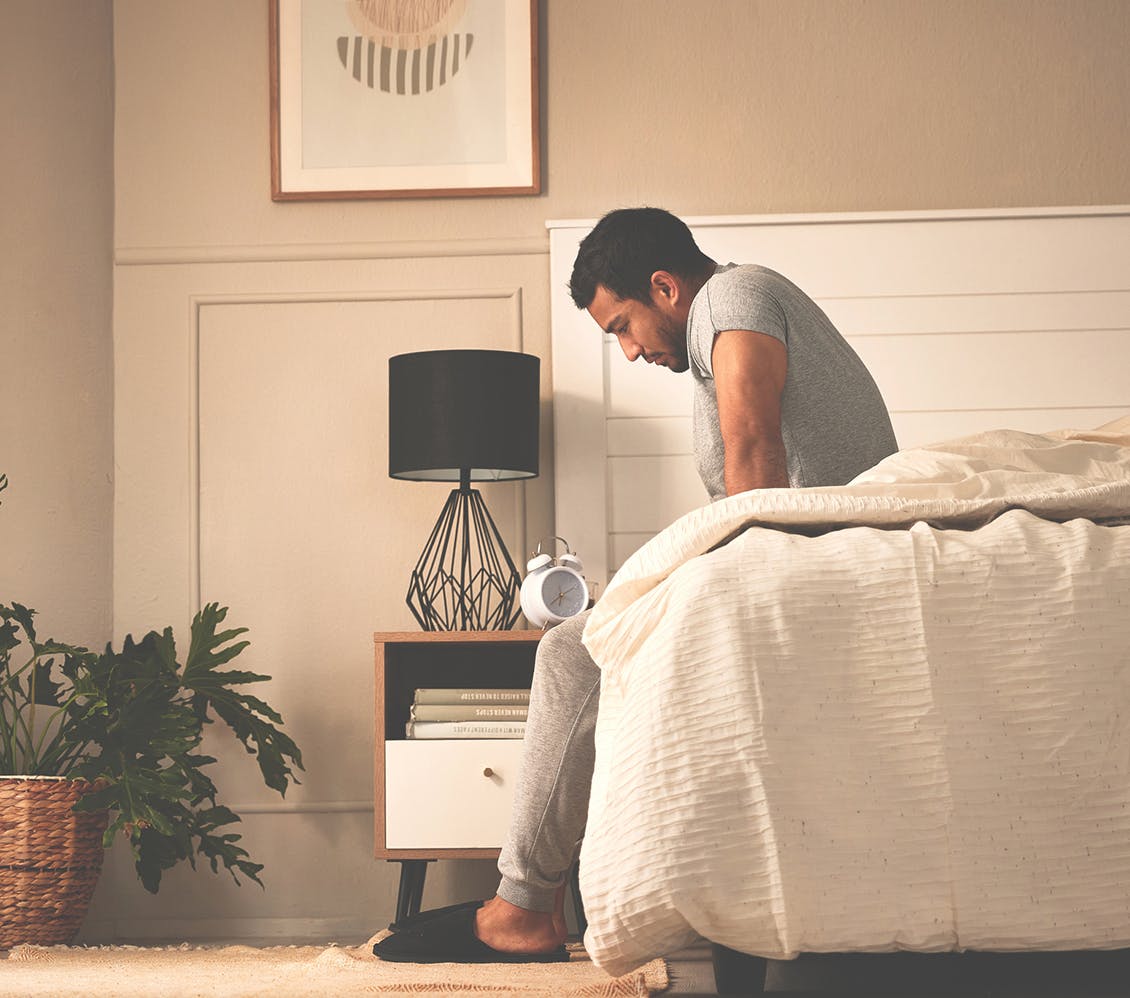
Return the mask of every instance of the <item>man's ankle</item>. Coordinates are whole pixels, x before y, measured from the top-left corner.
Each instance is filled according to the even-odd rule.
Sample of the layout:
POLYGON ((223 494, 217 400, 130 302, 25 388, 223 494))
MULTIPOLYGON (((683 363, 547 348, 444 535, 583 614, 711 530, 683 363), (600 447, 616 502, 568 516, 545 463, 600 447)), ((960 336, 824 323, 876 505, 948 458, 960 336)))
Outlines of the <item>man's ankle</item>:
POLYGON ((553 912, 530 911, 496 896, 476 912, 475 927, 476 934, 481 941, 496 949, 512 952, 536 952, 550 950, 563 943, 565 936, 555 921, 553 912))

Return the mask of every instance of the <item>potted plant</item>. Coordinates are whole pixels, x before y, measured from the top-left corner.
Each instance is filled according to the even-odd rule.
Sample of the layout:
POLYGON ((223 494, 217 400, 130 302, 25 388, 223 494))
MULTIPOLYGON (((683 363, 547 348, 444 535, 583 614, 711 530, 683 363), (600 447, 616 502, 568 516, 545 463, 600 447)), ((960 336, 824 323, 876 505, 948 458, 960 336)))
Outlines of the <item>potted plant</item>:
POLYGON ((268 680, 268 676, 222 668, 247 647, 246 628, 218 630, 228 611, 212 602, 194 616, 187 652, 180 663, 171 627, 98 653, 52 640, 41 641, 36 634, 33 610, 14 602, 0 607, 0 900, 0 948, 20 942, 69 942, 80 925, 96 883, 103 850, 120 833, 128 837, 142 885, 155 894, 163 872, 186 858, 195 867, 197 854, 207 859, 215 873, 221 863, 239 884, 240 873, 259 883, 260 864, 254 863, 230 828, 240 817, 218 802, 216 786, 205 770, 217 760, 199 752, 204 728, 215 717, 226 723, 257 761, 266 785, 283 794, 302 764, 299 748, 281 729, 282 717, 244 687, 268 680))

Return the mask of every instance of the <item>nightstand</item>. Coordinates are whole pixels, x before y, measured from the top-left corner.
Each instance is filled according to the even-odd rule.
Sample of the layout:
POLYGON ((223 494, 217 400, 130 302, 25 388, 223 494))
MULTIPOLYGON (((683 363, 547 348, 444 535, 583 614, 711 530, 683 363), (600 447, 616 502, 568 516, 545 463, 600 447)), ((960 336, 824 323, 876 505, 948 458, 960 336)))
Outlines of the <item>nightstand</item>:
POLYGON ((531 682, 537 645, 544 631, 379 632, 375 634, 375 749, 374 780, 375 858, 402 863, 396 919, 419 911, 428 861, 443 859, 496 859, 505 837, 524 745, 521 739, 411 740, 404 732, 416 688, 433 687, 529 688, 531 682))

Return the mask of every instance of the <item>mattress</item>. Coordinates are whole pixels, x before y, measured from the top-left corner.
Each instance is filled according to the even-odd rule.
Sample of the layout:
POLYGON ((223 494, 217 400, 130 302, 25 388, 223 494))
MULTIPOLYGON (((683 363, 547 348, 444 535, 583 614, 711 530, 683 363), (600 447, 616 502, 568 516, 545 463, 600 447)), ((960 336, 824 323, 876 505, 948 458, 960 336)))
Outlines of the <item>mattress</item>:
POLYGON ((583 639, 602 671, 596 769, 581 862, 581 886, 589 924, 584 943, 594 961, 615 974, 703 938, 774 959, 806 952, 1118 948, 1130 945, 1130 424, 1129 417, 1099 430, 1036 435, 1002 431, 897 454, 843 488, 747 492, 688 514, 628 559, 593 611, 583 639))

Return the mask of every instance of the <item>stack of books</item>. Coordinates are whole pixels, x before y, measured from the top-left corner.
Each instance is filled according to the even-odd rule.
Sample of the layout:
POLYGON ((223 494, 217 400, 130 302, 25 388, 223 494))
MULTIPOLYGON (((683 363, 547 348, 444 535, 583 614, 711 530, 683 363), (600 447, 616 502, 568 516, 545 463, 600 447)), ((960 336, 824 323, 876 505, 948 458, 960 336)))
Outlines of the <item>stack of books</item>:
POLYGON ((484 738, 519 739, 524 737, 530 696, 530 689, 446 688, 418 688, 415 694, 405 732, 409 739, 453 739, 484 738))

